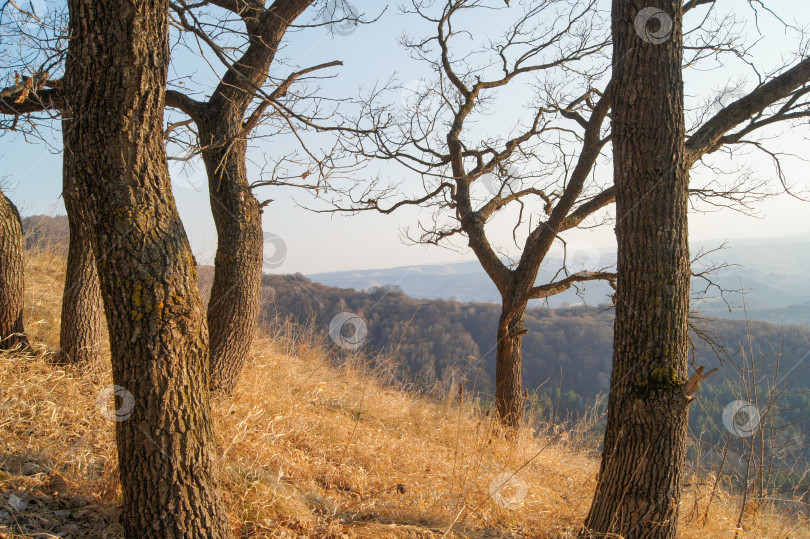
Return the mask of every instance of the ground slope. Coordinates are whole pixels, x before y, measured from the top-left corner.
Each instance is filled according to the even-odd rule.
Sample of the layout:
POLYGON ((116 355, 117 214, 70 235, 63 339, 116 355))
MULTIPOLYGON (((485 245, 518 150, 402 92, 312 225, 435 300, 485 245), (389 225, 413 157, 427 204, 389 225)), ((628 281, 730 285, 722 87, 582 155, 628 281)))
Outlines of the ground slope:
MULTIPOLYGON (((562 432, 550 425, 541 432, 523 431, 511 442, 497 435, 489 417, 474 403, 430 400, 384 385, 363 367, 362 356, 336 366, 330 359, 330 343, 293 327, 259 338, 233 398, 213 403, 225 498, 235 531, 245 537, 449 538, 518 537, 571 537, 585 516, 595 485, 597 455, 573 432, 562 432), (493 484, 515 475, 503 496, 489 494, 493 484)), ((41 351, 36 357, 0 354, 0 537, 122 537, 116 519, 120 488, 117 481, 113 423, 102 414, 108 404, 97 396, 111 382, 108 364, 80 370, 51 365, 49 351, 56 347, 64 259, 42 253, 28 258, 27 328, 41 351)), ((682 504, 682 537, 733 537, 739 501, 721 491, 715 493, 706 525, 700 524, 713 480, 691 477, 682 504)), ((743 537, 808 537, 810 528, 792 516, 762 506, 746 515, 743 537)))

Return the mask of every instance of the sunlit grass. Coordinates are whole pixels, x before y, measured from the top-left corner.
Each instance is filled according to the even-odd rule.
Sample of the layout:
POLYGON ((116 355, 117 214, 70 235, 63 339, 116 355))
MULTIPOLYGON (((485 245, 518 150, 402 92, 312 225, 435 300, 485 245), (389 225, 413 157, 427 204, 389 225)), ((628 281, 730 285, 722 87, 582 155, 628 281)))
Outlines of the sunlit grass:
MULTIPOLYGON (((365 367, 363 356, 336 363, 331 342, 309 331, 290 326, 257 339, 233 398, 213 401, 223 495, 236 533, 246 537, 438 537, 573 537, 585 516, 595 487, 598 455, 575 437, 553 428, 544 433, 523 429, 512 439, 503 438, 477 403, 430 399, 383 384, 365 367), (489 491, 495 479, 504 472, 516 478, 498 504, 489 491), (510 499, 520 482, 527 486, 525 499, 510 499)), ((117 481, 114 427, 97 409, 98 390, 111 383, 108 363, 81 370, 51 365, 49 354, 57 345, 64 260, 46 253, 28 256, 26 323, 38 351, 35 355, 0 354, 0 508, 13 516, 0 519, 0 537, 10 537, 13 519, 27 532, 13 537, 39 537, 71 527, 69 537, 122 537, 115 519, 121 491, 117 481), (7 503, 11 492, 30 501, 24 513, 14 512, 7 503)), ((681 538, 732 537, 740 502, 726 491, 716 493, 707 524, 700 523, 712 482, 709 478, 690 478, 688 486, 681 504, 681 538)), ((747 517, 743 537, 809 537, 810 527, 795 516, 764 505, 747 517)))

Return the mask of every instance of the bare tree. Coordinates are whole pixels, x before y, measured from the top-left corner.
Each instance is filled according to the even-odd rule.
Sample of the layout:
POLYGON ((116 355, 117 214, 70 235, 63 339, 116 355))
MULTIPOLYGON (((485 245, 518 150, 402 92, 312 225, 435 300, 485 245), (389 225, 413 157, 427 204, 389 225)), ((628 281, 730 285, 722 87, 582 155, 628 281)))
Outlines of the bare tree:
POLYGON ((686 444, 688 405, 693 396, 686 391, 690 268, 687 226, 689 167, 686 161, 682 53, 683 7, 680 0, 666 0, 655 6, 669 39, 651 42, 636 31, 633 22, 639 10, 632 2, 613 1, 613 105, 612 123, 614 175, 616 193, 618 256, 618 278, 613 363, 604 446, 596 493, 585 525, 590 533, 631 537, 675 538, 686 444))
MULTIPOLYGON (((211 51, 227 70, 207 100, 199 101, 177 89, 167 91, 167 104, 182 111, 194 122, 196 140, 187 154, 201 153, 207 172, 211 207, 218 236, 214 279, 208 304, 208 322, 211 340, 211 389, 230 393, 234 388, 252 342, 258 318, 263 255, 262 205, 253 194, 254 187, 280 182, 251 182, 248 178, 246 157, 249 137, 262 123, 268 112, 281 116, 281 122, 294 131, 295 118, 317 119, 317 111, 300 115, 292 111, 292 105, 284 102, 295 82, 316 71, 341 65, 338 61, 296 70, 281 80, 272 79, 269 73, 284 36, 306 10, 316 5, 316 0, 276 0, 265 8, 265 2, 256 0, 216 0, 197 2, 177 1, 171 3, 174 24, 188 34, 201 50, 211 51), (237 16, 242 28, 237 30, 222 16, 222 12, 237 16), (241 46, 233 47, 234 35, 244 42, 241 46), (220 13, 206 13, 213 5, 220 13)), ((318 188, 325 175, 327 157, 319 158, 307 151, 309 161, 301 172, 304 181, 313 169, 317 179, 304 182, 303 187, 318 188)), ((344 15, 331 13, 319 25, 333 24, 338 21, 360 22, 359 15, 347 10, 344 15)), ((293 103, 302 98, 299 93, 290 96, 293 103)))
MULTIPOLYGON (((263 244, 262 204, 253 195, 253 189, 270 185, 290 185, 319 190, 332 167, 329 152, 320 157, 306 147, 296 131, 302 127, 315 127, 321 110, 317 105, 304 112, 294 110, 296 103, 312 98, 310 94, 293 91, 293 85, 306 80, 313 72, 341 65, 338 61, 295 70, 283 79, 271 78, 269 72, 283 39, 291 27, 301 28, 364 23, 360 15, 337 0, 323 3, 317 23, 307 25, 294 23, 307 9, 316 5, 316 0, 278 0, 269 5, 257 0, 226 0, 194 2, 170 2, 172 25, 180 31, 178 44, 186 44, 192 54, 213 53, 226 72, 205 101, 197 100, 179 84, 166 92, 166 105, 183 112, 189 119, 171 122, 164 133, 170 144, 180 145, 184 160, 201 154, 206 167, 211 205, 218 236, 215 273, 207 314, 211 341, 210 360, 211 388, 228 393, 232 391, 250 348, 258 316, 263 244), (281 117, 275 121, 294 133, 303 146, 305 158, 282 156, 277 161, 299 166, 298 175, 274 176, 271 180, 249 181, 246 158, 249 140, 269 116, 281 117), (185 138, 177 132, 183 130, 192 136, 185 138), (234 38, 242 43, 234 46, 234 38)), ((75 234, 69 259, 69 277, 77 279, 66 288, 62 349, 75 356, 94 338, 84 334, 81 317, 70 316, 76 311, 87 312, 86 300, 93 297, 93 272, 79 263, 92 263, 92 256, 79 234, 83 212, 66 187, 64 196, 75 234)), ((0 111, 17 117, 59 107, 64 100, 59 81, 49 81, 46 70, 39 68, 28 80, 4 91, 11 98, 0 103, 0 111)), ((40 41, 34 40, 33 46, 44 46, 40 41)), ((335 127, 317 125, 321 130, 335 127)))
POLYGON ((60 349, 56 360, 64 363, 85 364, 98 363, 104 348, 104 329, 105 319, 100 285, 93 247, 93 236, 90 232, 92 225, 91 209, 86 206, 69 166, 64 166, 62 195, 68 217, 69 235, 68 256, 60 322, 60 349))
MULTIPOLYGON (((340 200, 334 202, 339 210, 391 212, 413 204, 436 210, 432 224, 420 224, 420 234, 408 237, 417 243, 440 244, 458 235, 466 237, 473 252, 500 292, 503 305, 497 332, 496 408, 499 417, 507 426, 519 425, 522 414, 521 346, 527 302, 557 294, 585 281, 614 279, 609 271, 560 271, 559 278, 548 284, 535 285, 539 268, 559 234, 574 227, 612 201, 610 194, 586 193, 590 167, 608 141, 601 128, 610 106, 606 95, 593 87, 601 73, 581 76, 587 89, 563 104, 562 96, 571 90, 540 83, 530 120, 514 127, 507 136, 476 132, 476 115, 486 116, 499 90, 557 75, 575 77, 608 45, 600 31, 594 1, 532 2, 503 33, 503 39, 488 45, 489 56, 474 64, 475 53, 455 55, 452 47, 470 36, 455 23, 468 11, 486 9, 486 1, 447 0, 438 14, 432 14, 423 2, 413 2, 410 11, 436 27, 436 33, 425 39, 403 38, 403 45, 435 74, 435 81, 422 80, 416 89, 406 88, 409 105, 399 125, 358 139, 348 150, 370 158, 394 161, 422 177, 425 193, 414 198, 402 197, 397 189, 369 183, 353 194, 353 205, 346 209, 340 200), (492 244, 485 225, 516 206, 520 209, 512 230, 515 246, 522 240, 520 259, 512 263, 504 262, 504 255, 492 244), (581 163, 561 171, 549 163, 553 154, 564 159, 571 139, 582 145, 581 163), (567 116, 575 119, 576 129, 556 123, 567 116)), ((376 112, 381 118, 389 112, 379 108, 376 112)))
MULTIPOLYGON (((455 236, 463 236, 500 293, 503 305, 497 336, 496 408, 499 417, 510 427, 518 424, 522 413, 521 346, 524 313, 529 300, 546 298, 587 281, 616 279, 610 268, 577 268, 567 260, 551 283, 536 284, 539 269, 557 240, 565 246, 564 233, 578 227, 594 226, 605 221, 605 209, 615 201, 614 186, 597 180, 596 161, 610 146, 609 116, 614 92, 604 57, 610 41, 595 2, 583 0, 524 2, 507 9, 500 3, 481 0, 445 0, 440 12, 433 14, 428 3, 413 1, 409 11, 437 29, 425 39, 405 38, 403 44, 413 57, 427 65, 434 77, 409 90, 408 105, 396 125, 356 139, 346 151, 400 165, 406 173, 420 176, 424 190, 416 195, 379 181, 362 184, 351 194, 351 204, 335 198, 327 211, 376 211, 387 214, 412 205, 433 211, 431 220, 420 221, 418 234, 408 233, 410 242, 447 246, 455 236), (464 15, 505 8, 516 14, 501 36, 476 49, 468 44, 476 29, 464 27, 464 15), (534 113, 524 122, 503 130, 507 136, 492 133, 501 116, 493 113, 506 104, 502 93, 522 83, 535 88, 534 99, 526 106, 534 113), (513 261, 496 242, 498 234, 493 222, 512 218, 512 242, 520 251, 513 261)), ((738 145, 763 146, 747 137, 761 128, 780 122, 799 121, 807 115, 808 62, 801 61, 791 68, 765 76, 755 90, 715 113, 710 101, 686 145, 690 169, 708 153, 738 145)), ((743 53, 738 27, 733 20, 702 18, 689 33, 694 43, 682 66, 684 70, 722 53, 743 53)), ((745 211, 760 195, 746 176, 737 173, 728 184, 715 179, 690 189, 696 204, 701 201, 745 211)), ((392 113, 388 108, 371 106, 363 112, 384 118, 392 113)), ((691 2, 688 11, 708 2, 691 2)))
POLYGON ((79 187, 79 194, 92 209, 92 242, 110 332, 113 385, 111 393, 118 397, 119 406, 115 414, 118 463, 123 495, 122 522, 127 537, 225 538, 233 535, 218 493, 218 474, 209 401, 207 332, 193 256, 173 199, 162 130, 165 91, 169 64, 168 0, 69 0, 71 42, 65 68, 63 126, 65 175, 79 187))

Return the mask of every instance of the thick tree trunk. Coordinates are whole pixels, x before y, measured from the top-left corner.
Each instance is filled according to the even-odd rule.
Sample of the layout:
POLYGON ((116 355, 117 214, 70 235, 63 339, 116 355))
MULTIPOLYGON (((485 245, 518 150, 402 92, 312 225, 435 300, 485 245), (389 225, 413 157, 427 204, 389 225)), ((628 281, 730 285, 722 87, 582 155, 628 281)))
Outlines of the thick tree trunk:
POLYGON ((676 533, 688 414, 688 399, 685 393, 687 370, 687 323, 689 292, 689 258, 687 238, 687 202, 688 170, 685 162, 682 59, 682 0, 631 1, 613 0, 614 86, 612 129, 616 191, 618 258, 618 279, 613 364, 603 454, 594 501, 586 521, 586 528, 597 535, 614 534, 629 538, 673 538, 676 533), (657 13, 645 31, 638 18, 657 13), (662 41, 670 20, 672 34, 662 41))
POLYGON ((20 346, 27 348, 29 343, 24 331, 23 317, 24 295, 24 241, 21 221, 17 208, 0 189, 0 350, 8 350, 20 346))
POLYGON ((207 386, 208 351, 206 326, 196 276, 195 263, 173 199, 162 135, 163 108, 168 64, 168 0, 69 0, 71 37, 64 81, 66 108, 63 125, 66 177, 74 177, 83 200, 92 208, 93 244, 109 330, 114 384, 123 404, 115 417, 119 470, 123 494, 122 523, 127 537, 180 538, 220 538, 232 535, 217 493, 217 472, 207 386))
POLYGON ((209 180, 209 194, 218 240, 215 262, 215 274, 207 309, 207 314, 211 345, 210 354, 210 390, 228 394, 233 391, 252 344, 258 318, 262 269, 263 245, 262 214, 258 202, 251 192, 246 171, 246 139, 238 137, 241 116, 229 119, 201 119, 200 134, 203 145, 211 147, 203 153, 209 180), (223 145, 216 141, 230 141, 223 145))
POLYGON ((59 361, 72 364, 95 363, 101 360, 104 335, 104 319, 103 306, 92 242, 92 222, 82 204, 77 188, 69 178, 64 177, 63 198, 68 215, 70 235, 65 284, 63 295, 61 319, 59 361))
POLYGON ((522 419, 523 411, 522 354, 522 338, 525 333, 524 326, 524 309, 517 313, 508 313, 505 306, 499 321, 497 337, 496 380, 496 394, 495 399, 497 417, 503 425, 511 429, 519 427, 522 419))

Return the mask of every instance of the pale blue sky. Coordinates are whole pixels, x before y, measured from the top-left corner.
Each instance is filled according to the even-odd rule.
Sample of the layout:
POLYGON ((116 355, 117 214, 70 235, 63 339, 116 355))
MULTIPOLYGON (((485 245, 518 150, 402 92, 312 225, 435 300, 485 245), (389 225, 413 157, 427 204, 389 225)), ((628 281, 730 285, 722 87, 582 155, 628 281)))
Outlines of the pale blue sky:
MULTIPOLYGON (((336 270, 376 268, 471 259, 471 255, 442 249, 402 245, 400 229, 417 225, 418 211, 413 209, 387 216, 369 214, 348 218, 311 214, 293 202, 309 203, 306 194, 278 188, 259 191, 259 197, 275 199, 264 211, 264 229, 283 238, 287 246, 286 260, 274 271, 312 273, 336 270)), ((423 66, 409 59, 396 41, 404 30, 418 36, 432 30, 421 21, 400 15, 393 3, 377 23, 360 27, 348 36, 332 35, 323 28, 310 29, 290 35, 283 54, 292 64, 304 67, 338 59, 346 65, 333 71, 338 76, 322 84, 325 93, 343 96, 357 95, 358 89, 395 76, 404 84, 429 74, 423 66)), ((40 144, 26 143, 20 136, 0 136, 0 155, 12 188, 8 193, 24 215, 64 213, 61 198, 61 155, 40 144)), ((689 232, 694 240, 729 238, 797 236, 810 237, 809 205, 782 195, 758 206, 760 218, 747 217, 730 211, 692 216, 689 232)), ((199 263, 212 263, 216 242, 204 177, 188 179, 173 166, 175 196, 199 263)), ((751 51, 754 62, 765 70, 776 65, 780 57, 796 51, 796 39, 768 18, 760 19, 763 40, 751 51)), ((706 99, 740 74, 747 78, 749 89, 755 81, 741 63, 687 75, 687 103, 706 99)), ((611 226, 594 230, 578 231, 568 237, 586 248, 608 248, 615 243, 611 226)), ((767 3, 792 23, 805 26, 810 20, 805 0, 782 0, 767 3)), ((259 164, 288 146, 290 142, 262 139, 255 142, 249 158, 259 164)), ((778 140, 777 148, 810 157, 806 129, 778 140)), ((786 161, 789 181, 798 188, 810 189, 804 164, 799 160, 786 161)), ((206 64, 184 57, 173 70, 176 75, 193 66, 198 76, 215 80, 206 64)), ((766 159, 755 157, 748 161, 761 178, 775 180, 773 168, 766 159)), ((498 116, 515 116, 504 120, 503 129, 520 117, 520 95, 509 95, 512 104, 498 116)), ((477 23, 475 40, 482 38, 497 25, 497 18, 488 13, 477 23)), ((385 2, 356 0, 357 8, 371 15, 384 6, 385 2)), ((419 179, 392 169, 382 169, 390 176, 402 177, 405 186, 418 186, 419 179)), ((720 8, 747 10, 748 0, 719 0, 720 8)), ((513 254, 505 233, 496 231, 506 252, 513 254)), ((609 176, 610 164, 604 161, 596 173, 609 176)), ((749 26, 750 42, 758 38, 756 28, 749 26)), ((48 5, 52 0, 35 0, 37 5, 48 5)), ((257 166, 251 166, 252 178, 258 174, 257 166)), ((504 9, 499 15, 508 18, 509 10, 504 9)))

